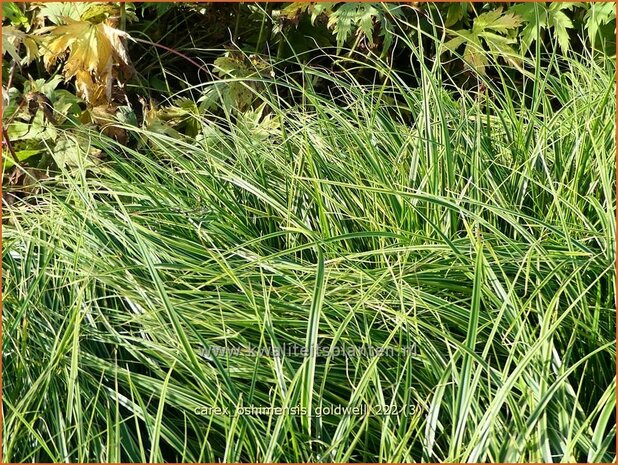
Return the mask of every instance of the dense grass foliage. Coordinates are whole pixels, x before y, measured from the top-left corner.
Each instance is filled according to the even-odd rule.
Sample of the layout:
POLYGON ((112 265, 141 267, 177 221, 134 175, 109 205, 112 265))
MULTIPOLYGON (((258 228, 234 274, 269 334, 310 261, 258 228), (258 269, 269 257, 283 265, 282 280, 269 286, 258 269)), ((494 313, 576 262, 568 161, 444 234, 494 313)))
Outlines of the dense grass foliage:
MULTIPOLYGON (((102 151, 102 162, 89 170, 63 171, 42 182, 35 194, 5 206, 3 236, 3 342, 4 460, 9 461, 148 461, 355 462, 468 461, 533 462, 615 460, 615 420, 615 67, 584 56, 552 57, 545 68, 532 62, 521 83, 477 77, 476 91, 464 90, 444 80, 439 60, 417 74, 418 87, 408 87, 409 77, 376 63, 372 65, 381 78, 370 85, 356 82, 351 60, 337 73, 302 64, 298 72, 236 81, 258 95, 263 105, 249 112, 208 113, 193 120, 199 134, 194 140, 170 130, 124 125, 132 143, 124 146, 95 132, 82 135, 102 151), (371 407, 372 413, 356 415, 204 415, 201 407, 251 407, 371 407), (382 356, 251 355, 248 350, 281 350, 292 345, 333 348, 370 346, 391 351, 382 356), (217 352, 215 348, 243 348, 243 353, 217 352), (318 82, 336 99, 314 90, 318 82)), ((195 87, 178 96, 191 98, 201 88, 195 87)))

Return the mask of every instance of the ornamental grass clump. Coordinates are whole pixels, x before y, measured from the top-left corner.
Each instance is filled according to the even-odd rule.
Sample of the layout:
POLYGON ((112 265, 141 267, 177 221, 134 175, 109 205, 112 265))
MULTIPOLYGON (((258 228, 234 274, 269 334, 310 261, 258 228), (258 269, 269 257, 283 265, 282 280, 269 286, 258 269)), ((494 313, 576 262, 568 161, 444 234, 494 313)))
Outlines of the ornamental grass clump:
POLYGON ((40 184, 33 194, 5 207, 3 234, 3 347, 4 457, 6 461, 134 462, 483 462, 613 461, 615 457, 615 68, 586 56, 548 57, 547 62, 523 63, 518 83, 507 66, 489 60, 483 75, 469 71, 474 85, 464 89, 445 77, 439 59, 411 78, 378 61, 368 63, 377 78, 369 84, 355 80, 353 53, 335 74, 306 62, 293 71, 218 80, 191 88, 179 97, 193 98, 231 80, 260 95, 250 112, 216 111, 194 116, 195 138, 130 124, 122 126, 132 144, 123 145, 94 131, 81 134, 102 152, 100 163, 83 170, 62 170, 40 184), (342 354, 345 348, 381 349, 382 353, 342 354), (318 415, 342 407, 356 413, 318 415), (260 414, 233 414, 249 408, 261 408, 260 414), (301 354, 288 352, 292 346, 309 349, 301 354), (334 99, 314 86, 330 90, 334 99))

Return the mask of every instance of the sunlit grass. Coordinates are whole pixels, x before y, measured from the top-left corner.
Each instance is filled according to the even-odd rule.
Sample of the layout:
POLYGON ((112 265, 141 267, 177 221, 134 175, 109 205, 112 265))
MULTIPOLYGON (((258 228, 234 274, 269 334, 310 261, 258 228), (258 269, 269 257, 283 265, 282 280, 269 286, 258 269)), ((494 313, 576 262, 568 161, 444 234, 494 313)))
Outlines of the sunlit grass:
POLYGON ((197 141, 127 126, 138 149, 123 148, 94 134, 91 142, 104 150, 108 161, 89 174, 65 172, 44 183, 38 195, 4 208, 3 249, 4 306, 3 311, 4 461, 378 462, 491 462, 614 461, 615 451, 615 275, 615 70, 579 57, 555 60, 555 69, 537 69, 524 79, 535 83, 531 98, 524 99, 520 88, 505 76, 480 96, 440 80, 440 66, 419 71, 420 88, 407 87, 408 78, 377 62, 383 78, 371 86, 354 81, 354 72, 333 74, 309 66, 266 82, 260 114, 200 117, 201 135, 197 141), (229 409, 250 405, 287 407, 366 406, 399 413, 381 416, 199 415, 202 406, 229 409), (274 350, 292 346, 392 348, 394 353, 385 357, 216 356, 215 347, 274 350), (340 98, 336 103, 311 87, 319 78, 340 98), (292 106, 283 95, 300 92, 301 102, 292 106))

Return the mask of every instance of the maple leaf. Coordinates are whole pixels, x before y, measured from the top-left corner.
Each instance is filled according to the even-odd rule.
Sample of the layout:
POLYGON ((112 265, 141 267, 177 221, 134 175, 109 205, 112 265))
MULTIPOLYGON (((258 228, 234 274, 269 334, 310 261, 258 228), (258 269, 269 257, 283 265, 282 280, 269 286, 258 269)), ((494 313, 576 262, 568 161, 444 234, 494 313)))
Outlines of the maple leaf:
POLYGON ((521 18, 511 13, 502 13, 502 8, 500 7, 492 11, 479 15, 474 21, 472 28, 467 30, 450 31, 457 36, 445 43, 446 50, 455 51, 460 45, 465 44, 463 58, 471 67, 484 75, 487 59, 483 44, 487 46, 489 52, 503 56, 515 65, 519 64, 515 52, 511 46, 517 40, 506 35, 521 25, 521 18))
POLYGON ((2 29, 2 54, 8 53, 16 62, 19 62, 21 59, 17 50, 15 43, 21 41, 21 37, 26 34, 22 32, 11 26, 4 26, 2 29))
POLYGON ((373 24, 374 18, 378 19, 380 15, 379 11, 371 4, 355 3, 344 3, 335 11, 330 15, 327 27, 332 28, 336 36, 338 47, 342 46, 352 32, 353 26, 358 26, 358 31, 362 32, 369 40, 373 44, 373 24))
POLYGON ((92 103, 96 102, 101 96, 101 89, 108 102, 111 97, 112 75, 112 66, 117 63, 129 68, 129 57, 124 45, 123 40, 131 37, 127 34, 104 23, 94 24, 88 21, 79 21, 66 17, 66 24, 43 29, 48 35, 44 47, 44 53, 43 58, 45 66, 49 69, 69 52, 64 64, 63 73, 66 81, 74 76, 79 93, 87 100, 92 103))
POLYGON ((88 3, 84 2, 46 2, 44 3, 35 3, 34 5, 38 10, 38 15, 42 18, 47 19, 54 24, 58 25, 66 23, 67 18, 75 20, 79 20, 82 14, 86 12, 90 6, 88 3))
POLYGON ((316 20, 321 14, 330 12, 335 3, 336 2, 322 2, 318 3, 298 2, 294 2, 284 8, 280 11, 280 15, 291 20, 297 20, 299 15, 306 13, 310 13, 311 24, 314 24, 316 20))
POLYGON ((475 19, 472 30, 474 32, 481 35, 487 31, 493 31, 501 33, 505 33, 512 29, 519 27, 521 24, 521 19, 517 16, 511 13, 502 14, 502 6, 492 11, 480 15, 475 19))
POLYGON ((54 160, 59 167, 68 169, 73 172, 77 168, 83 170, 91 168, 94 166, 100 151, 91 147, 87 140, 81 140, 84 138, 65 135, 57 141, 52 152, 52 156, 54 160))
MULTIPOLYGON (((383 55, 386 54, 392 43, 394 36, 393 22, 391 18, 403 18, 403 14, 401 9, 401 5, 392 5, 373 3, 351 3, 342 3, 335 11, 333 11, 329 16, 327 27, 332 29, 336 36, 337 46, 339 50, 354 31, 355 36, 359 39, 363 36, 366 37, 370 46, 375 45, 374 36, 375 26, 379 24, 378 34, 383 40, 382 47, 383 55)), ((416 4, 412 1, 412 5, 416 4)))
POLYGON ((29 64, 39 56, 38 50, 38 46, 35 39, 31 36, 11 26, 4 26, 2 29, 2 54, 7 53, 18 63, 25 64, 29 64), (23 44, 26 50, 26 55, 23 59, 19 55, 19 46, 23 44))
POLYGON ((225 106, 243 111, 249 108, 256 98, 256 91, 264 86, 259 81, 259 77, 274 76, 272 66, 258 55, 245 55, 236 51, 228 51, 224 56, 217 58, 214 62, 215 72, 222 78, 228 78, 229 82, 224 81, 210 87, 199 102, 207 102, 206 106, 213 104, 219 96, 225 106))
POLYGON ((336 11, 330 15, 327 27, 332 28, 334 33, 335 33, 338 47, 342 46, 352 32, 352 23, 357 20, 358 8, 356 4, 344 4, 336 11))
POLYGON ((49 32, 49 39, 46 44, 44 58, 45 66, 49 69, 68 49, 70 53, 65 63, 64 72, 67 77, 73 77, 79 69, 101 74, 105 72, 115 60, 122 62, 128 65, 129 59, 121 39, 129 37, 126 33, 102 23, 94 24, 87 21, 78 21, 67 18, 67 24, 51 28, 49 32))
POLYGON ((594 46, 595 40, 600 26, 607 24, 616 19, 615 3, 599 3, 601 4, 591 3, 585 17, 585 28, 588 32, 588 39, 591 45, 594 46))
POLYGON ((509 10, 520 16, 526 25, 521 34, 521 47, 522 53, 525 53, 533 42, 540 40, 541 31, 552 28, 562 52, 565 53, 568 51, 570 39, 569 38, 568 29, 574 28, 572 22, 563 11, 572 9, 576 4, 571 2, 552 2, 548 7, 543 4, 535 3, 522 3, 514 6, 509 10))
POLYGON ((88 102, 95 104, 105 100, 108 93, 106 83, 100 83, 94 78, 90 72, 83 70, 78 70, 75 75, 75 84, 78 95, 88 102))
POLYGON ((445 26, 449 27, 455 24, 459 21, 467 16, 468 12, 471 8, 471 3, 467 2, 455 2, 449 4, 447 12, 447 16, 445 22, 445 26))
POLYGON ((38 11, 38 17, 46 19, 56 25, 66 24, 70 19, 75 20, 88 21, 97 23, 112 15, 118 14, 119 7, 113 3, 67 2, 42 2, 34 4, 38 11))

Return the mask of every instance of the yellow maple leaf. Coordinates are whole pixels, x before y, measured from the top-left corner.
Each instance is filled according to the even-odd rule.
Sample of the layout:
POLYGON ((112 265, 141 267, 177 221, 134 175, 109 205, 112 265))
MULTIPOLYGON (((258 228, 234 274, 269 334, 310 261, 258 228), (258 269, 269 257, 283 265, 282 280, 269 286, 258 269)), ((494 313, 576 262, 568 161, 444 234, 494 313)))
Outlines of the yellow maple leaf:
POLYGON ((49 32, 44 47, 44 64, 49 69, 60 59, 65 58, 67 50, 69 52, 66 58, 63 72, 66 80, 76 76, 76 83, 79 93, 87 100, 94 104, 93 98, 99 93, 100 88, 104 88, 104 95, 107 100, 111 99, 112 68, 115 63, 129 67, 129 58, 123 41, 130 37, 126 33, 103 23, 94 24, 88 21, 80 21, 66 18, 66 24, 47 28, 43 32, 49 32))
POLYGON ((108 94, 105 83, 101 83, 94 79, 91 72, 83 70, 78 70, 75 76, 75 84, 78 95, 88 102, 94 105, 106 100, 108 94))
POLYGON ((35 40, 32 36, 21 31, 11 26, 4 26, 2 29, 2 54, 8 52, 13 59, 19 63, 26 64, 30 64, 34 59, 38 58, 38 47, 35 40), (23 44, 26 50, 26 55, 23 59, 19 56, 18 51, 20 44, 23 44))

